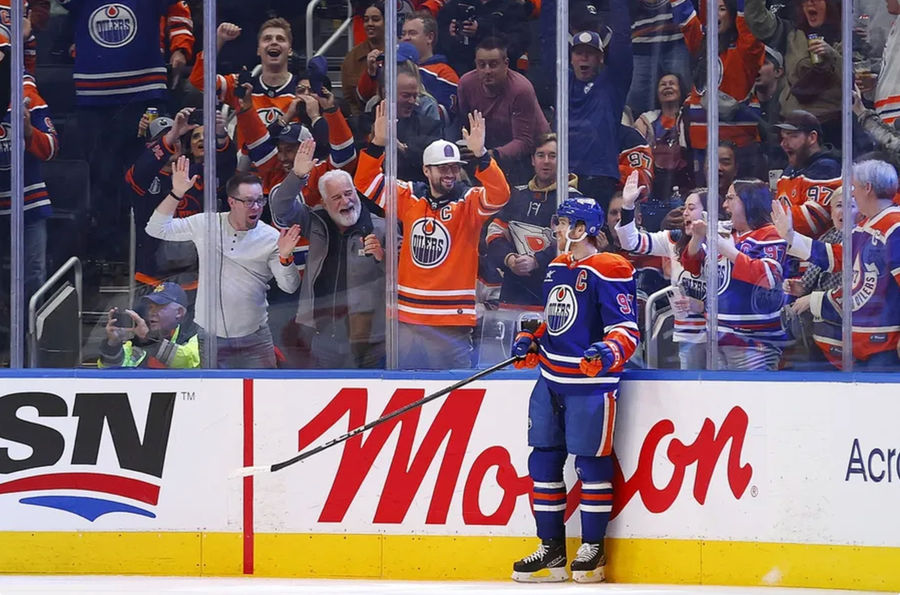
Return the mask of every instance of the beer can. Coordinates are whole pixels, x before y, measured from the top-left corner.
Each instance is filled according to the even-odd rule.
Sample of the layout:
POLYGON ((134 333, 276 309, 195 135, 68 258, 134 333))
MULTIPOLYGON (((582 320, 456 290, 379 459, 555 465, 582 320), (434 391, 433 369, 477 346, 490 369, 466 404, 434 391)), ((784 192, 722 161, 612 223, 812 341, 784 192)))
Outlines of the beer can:
MULTIPOLYGON (((810 61, 813 65, 821 63, 821 57, 817 54, 811 51, 809 53, 810 57, 810 61)), ((823 36, 813 33, 807 35, 809 41, 820 39, 823 39, 823 36)))
POLYGON ((158 118, 159 114, 158 109, 154 107, 148 107, 145 112, 145 116, 147 117, 148 123, 158 118))

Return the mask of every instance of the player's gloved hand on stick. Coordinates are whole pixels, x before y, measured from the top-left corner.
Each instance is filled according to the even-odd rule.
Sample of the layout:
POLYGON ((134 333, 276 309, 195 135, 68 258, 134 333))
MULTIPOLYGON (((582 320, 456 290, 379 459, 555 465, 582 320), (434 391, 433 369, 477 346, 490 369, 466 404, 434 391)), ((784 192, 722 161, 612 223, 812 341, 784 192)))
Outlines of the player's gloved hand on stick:
POLYGON ((589 348, 584 351, 583 357, 579 364, 581 371, 585 374, 592 377, 596 376, 622 364, 622 359, 618 349, 614 344, 604 341, 600 341, 592 344, 589 348))
POLYGON ((538 356, 536 351, 537 345, 535 335, 527 331, 522 331, 516 335, 513 345, 511 355, 518 358, 514 363, 514 367, 519 369, 526 368, 535 368, 538 364, 538 356))

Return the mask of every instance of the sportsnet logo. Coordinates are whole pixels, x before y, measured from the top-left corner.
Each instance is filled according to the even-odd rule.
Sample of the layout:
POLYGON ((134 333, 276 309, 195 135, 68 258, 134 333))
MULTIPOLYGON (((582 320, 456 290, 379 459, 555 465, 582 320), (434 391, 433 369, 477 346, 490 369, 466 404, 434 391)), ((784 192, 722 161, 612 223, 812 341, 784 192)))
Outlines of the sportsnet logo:
POLYGON ((19 503, 66 511, 92 522, 103 515, 118 511, 156 519, 153 509, 157 505, 174 409, 175 393, 151 393, 142 438, 128 394, 122 393, 76 393, 70 412, 67 400, 55 394, 43 392, 21 392, 0 396, 0 479, 0 498, 8 494, 30 494, 19 499, 19 503))
POLYGON ((101 6, 92 13, 88 20, 89 33, 94 42, 105 48, 119 48, 125 46, 133 40, 137 32, 137 21, 134 12, 128 7, 122 4, 116 3, 101 6))

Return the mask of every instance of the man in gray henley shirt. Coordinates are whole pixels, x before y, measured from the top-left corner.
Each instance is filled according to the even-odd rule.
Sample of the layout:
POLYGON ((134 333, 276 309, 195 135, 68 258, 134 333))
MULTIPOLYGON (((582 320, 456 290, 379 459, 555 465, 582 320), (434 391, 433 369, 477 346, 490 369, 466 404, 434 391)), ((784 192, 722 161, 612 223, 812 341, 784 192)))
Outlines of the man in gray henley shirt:
POLYGON ((206 310, 206 295, 208 291, 219 291, 218 310, 215 315, 217 333, 217 360, 219 368, 274 368, 276 364, 273 340, 268 324, 268 303, 266 297, 269 281, 274 277, 282 290, 293 294, 300 285, 300 274, 294 265, 292 251, 300 235, 300 228, 296 225, 280 232, 266 224, 258 225, 266 200, 263 196, 261 179, 252 174, 238 173, 227 182, 226 189, 230 211, 216 214, 214 220, 217 228, 213 233, 217 247, 213 264, 206 261, 207 215, 202 213, 183 218, 174 218, 175 211, 184 194, 196 181, 197 176, 188 178, 188 159, 181 156, 172 171, 172 191, 156 208, 145 228, 148 235, 162 240, 193 241, 198 250, 200 272, 195 319, 199 326, 201 366, 206 367, 204 346, 212 317, 206 310), (215 287, 206 287, 205 280, 209 265, 218 281, 215 287))

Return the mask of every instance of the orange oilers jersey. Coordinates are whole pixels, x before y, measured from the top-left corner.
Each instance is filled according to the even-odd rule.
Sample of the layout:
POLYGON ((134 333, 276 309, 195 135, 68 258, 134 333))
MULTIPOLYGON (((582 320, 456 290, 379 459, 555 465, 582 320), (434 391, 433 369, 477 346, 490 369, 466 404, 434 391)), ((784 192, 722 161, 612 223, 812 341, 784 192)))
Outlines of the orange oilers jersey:
POLYGON ((642 135, 635 129, 628 126, 620 125, 620 139, 618 163, 620 177, 618 188, 622 189, 628 177, 632 171, 639 171, 639 185, 644 186, 650 191, 654 175, 654 162, 652 149, 642 135))
MULTIPOLYGON (((263 124, 268 126, 284 115, 295 98, 295 92, 298 80, 297 75, 291 75, 287 82, 279 87, 272 87, 263 83, 261 74, 252 77, 252 104, 263 124)), ((235 94, 239 73, 225 75, 217 75, 216 88, 220 100, 228 105, 237 112, 240 108, 240 100, 235 94)), ((199 52, 190 76, 190 82, 197 88, 203 90, 203 77, 204 59, 203 52, 199 52)), ((235 143, 241 152, 246 152, 245 146, 248 142, 238 129, 236 133, 235 143)))
POLYGON ((803 235, 818 238, 832 226, 830 211, 833 193, 842 186, 841 163, 835 156, 823 151, 812 155, 809 161, 804 167, 797 169, 789 166, 778 180, 776 188, 776 197, 786 206, 790 206, 793 218, 794 229, 803 235))
MULTIPOLYGON (((329 158, 324 161, 318 161, 310 173, 307 183, 302 192, 304 201, 310 207, 317 205, 322 201, 318 190, 318 180, 324 173, 333 169, 344 169, 351 172, 357 158, 352 133, 346 120, 339 109, 333 112, 323 112, 323 118, 328 126, 328 134, 330 147, 329 158)), ((286 173, 277 155, 277 141, 271 137, 267 128, 260 119, 249 112, 237 116, 237 130, 245 140, 249 155, 259 176, 263 179, 264 191, 266 195, 285 178, 286 173)))
MULTIPOLYGON (((0 0, 0 49, 9 48, 9 42, 11 35, 11 9, 10 0, 0 0)), ((30 74, 34 75, 36 63, 37 45, 33 32, 25 41, 23 48, 25 71, 30 74)), ((23 0, 25 12, 27 12, 29 8, 27 0, 23 0)))
POLYGON ((193 22, 190 8, 185 0, 181 0, 169 6, 165 17, 161 18, 160 23, 161 47, 165 47, 165 40, 169 38, 169 51, 173 53, 179 50, 183 52, 188 63, 192 59, 195 40, 193 32, 193 22))
MULTIPOLYGON (((404 231, 399 262, 398 282, 399 320, 406 323, 436 326, 476 326, 475 303, 479 261, 478 244, 485 222, 509 201, 510 191, 506 178, 495 160, 480 163, 476 177, 484 186, 470 188, 458 183, 449 196, 438 202, 428 196, 428 185, 421 183, 397 182, 397 214, 404 231)), ((384 157, 380 147, 370 147, 360 155, 355 180, 356 188, 384 209, 386 205, 385 180, 382 168, 384 157)))

